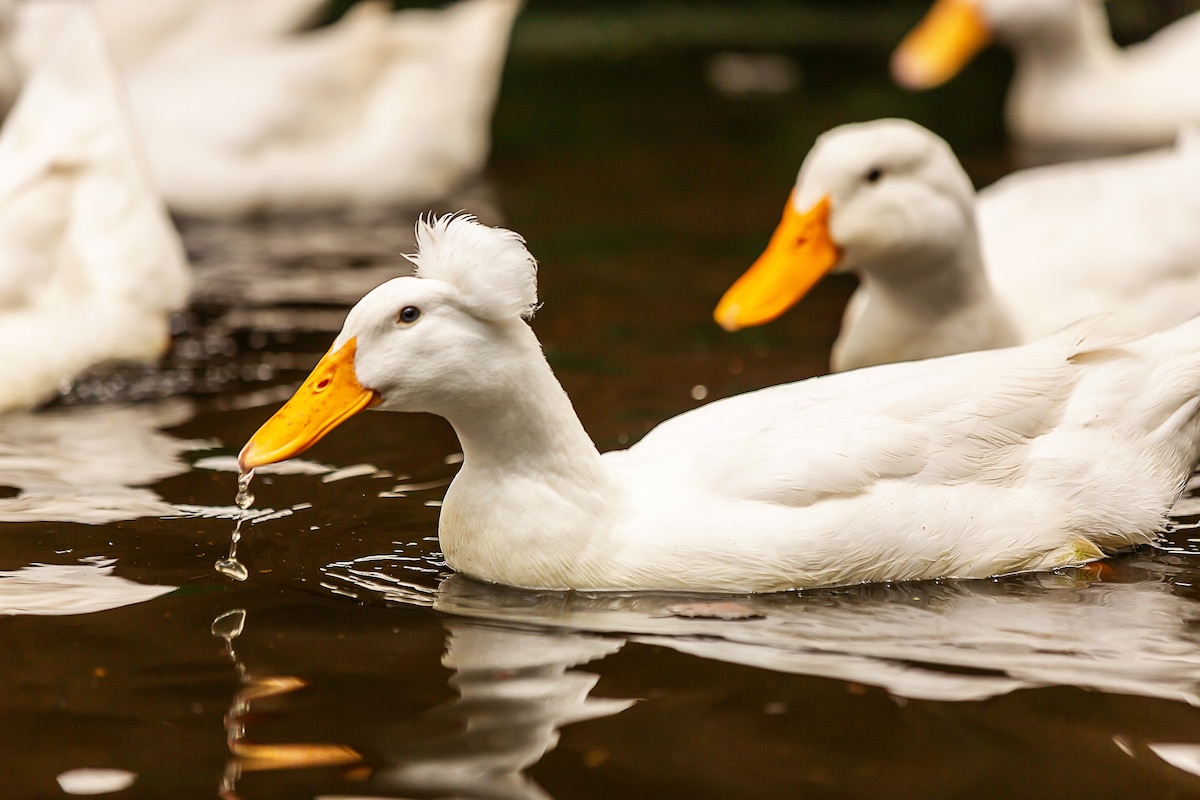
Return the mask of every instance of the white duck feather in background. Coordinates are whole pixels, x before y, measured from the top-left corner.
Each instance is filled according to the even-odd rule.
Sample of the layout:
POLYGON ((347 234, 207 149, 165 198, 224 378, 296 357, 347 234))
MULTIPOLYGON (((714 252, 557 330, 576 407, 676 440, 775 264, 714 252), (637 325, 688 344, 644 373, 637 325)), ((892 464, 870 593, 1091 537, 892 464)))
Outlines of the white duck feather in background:
POLYGON ((134 116, 146 145, 151 171, 169 206, 175 211, 205 215, 234 215, 252 212, 362 205, 426 203, 451 191, 484 167, 490 144, 490 121, 518 0, 464 0, 445 9, 391 13, 385 3, 361 3, 335 25, 276 41, 248 42, 203 56, 183 55, 155 60, 151 68, 132 71, 127 78, 134 116))
POLYGON ((729 331, 766 322, 782 313, 830 271, 857 272, 862 282, 849 303, 830 361, 834 370, 1004 346, 1039 338, 1087 316, 1104 314, 1103 330, 1137 333, 1160 329, 1200 314, 1200 146, 1186 136, 1175 149, 1019 171, 1003 179, 977 195, 949 146, 933 133, 909 121, 886 119, 838 127, 820 136, 804 162, 779 227, 759 261, 725 294, 713 315, 729 331))
POLYGON ((289 402, 252 437, 238 459, 245 470, 297 455, 363 407, 436 413, 449 420, 463 445, 464 463, 445 496, 438 530, 446 561, 454 569, 481 580, 539 589, 663 589, 756 592, 879 581, 981 576, 1083 563, 1114 549, 1152 541, 1200 455, 1200 322, 1124 343, 1097 338, 1086 324, 1023 347, 887 366, 778 386, 708 404, 662 424, 631 449, 599 455, 577 418, 525 319, 536 303, 535 264, 518 235, 461 216, 418 224, 417 276, 394 279, 373 290, 352 309, 332 348, 289 402))
POLYGON ((187 302, 190 280, 182 245, 166 211, 147 178, 114 69, 90 11, 81 7, 67 22, 57 43, 38 65, 0 132, 0 360, 5 364, 5 379, 0 385, 0 411, 30 407, 50 398, 62 385, 90 366, 112 360, 153 360, 169 345, 168 317, 187 302))
POLYGON ((993 36, 1012 48, 1016 67, 1005 108, 1009 132, 1024 142, 1043 148, 1106 150, 1152 147, 1172 142, 1182 123, 1200 123, 1200 13, 1188 15, 1141 43, 1122 49, 1113 44, 1102 0, 937 0, 923 22, 901 43, 893 57, 892 72, 897 82, 910 88, 930 88, 950 78, 993 36))
MULTIPOLYGON (((315 21, 327 0, 143 0, 88 0, 109 42, 115 60, 122 69, 127 70, 165 56, 205 55, 235 43, 270 39, 294 32, 315 21)), ((23 0, 16 4, 13 48, 18 61, 28 69, 47 51, 73 12, 80 4, 80 0, 23 0)))

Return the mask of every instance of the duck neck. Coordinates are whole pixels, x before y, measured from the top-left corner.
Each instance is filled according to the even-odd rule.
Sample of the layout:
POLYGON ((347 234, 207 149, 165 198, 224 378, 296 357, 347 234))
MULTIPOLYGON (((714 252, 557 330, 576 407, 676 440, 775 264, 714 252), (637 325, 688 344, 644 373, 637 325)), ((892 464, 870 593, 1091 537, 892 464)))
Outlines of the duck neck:
POLYGON ((580 423, 566 395, 552 373, 532 333, 522 322, 514 341, 504 342, 504 357, 478 363, 478 372, 486 378, 487 389, 445 416, 458 434, 464 453, 463 466, 445 496, 438 531, 447 564, 474 578, 529 588, 552 589, 613 584, 609 569, 617 524, 622 513, 624 492, 618 476, 609 469, 580 423))
POLYGON ((863 283, 870 295, 893 309, 929 322, 957 314, 966 309, 998 305, 984 267, 977 233, 972 225, 953 248, 936 253, 915 252, 905 256, 889 258, 887 264, 879 270, 863 270, 863 283))
POLYGON ((1060 25, 1044 25, 1008 42, 1015 55, 1018 80, 1049 72, 1078 69, 1082 66, 1100 67, 1112 62, 1119 52, 1112 39, 1107 17, 1102 3, 1085 1, 1075 3, 1075 13, 1060 25))
POLYGON ((974 230, 963 246, 947 255, 894 260, 878 272, 864 270, 858 296, 852 305, 831 357, 832 369, 839 371, 888 362, 908 360, 1011 345, 1020 342, 1019 333, 993 291, 986 274, 974 230))
POLYGON ((445 416, 455 430, 463 447, 464 464, 476 469, 494 470, 502 473, 547 472, 595 473, 593 479, 601 478, 603 467, 598 451, 580 422, 569 399, 553 374, 532 331, 522 322, 515 322, 508 328, 505 345, 513 357, 478 366, 490 378, 487 389, 445 416))

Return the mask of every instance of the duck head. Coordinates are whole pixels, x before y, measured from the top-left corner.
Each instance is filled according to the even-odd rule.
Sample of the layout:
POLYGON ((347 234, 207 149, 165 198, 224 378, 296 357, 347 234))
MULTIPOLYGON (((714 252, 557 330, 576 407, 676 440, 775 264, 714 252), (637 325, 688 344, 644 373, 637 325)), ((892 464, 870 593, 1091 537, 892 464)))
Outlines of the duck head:
POLYGON ((367 408, 452 414, 456 409, 488 404, 490 388, 502 383, 506 364, 512 357, 512 339, 529 330, 525 322, 536 304, 536 264, 518 233, 482 225, 469 216, 457 215, 417 223, 418 253, 408 258, 416 265, 416 275, 394 279, 372 290, 353 307, 332 346, 290 400, 251 437, 238 457, 242 471, 288 459, 304 451, 348 418, 367 408))
POLYGON ((802 166, 780 222, 767 247, 750 269, 725 293, 713 314, 719 325, 731 331, 772 321, 794 304, 830 272, 858 272, 883 280, 906 281, 938 264, 953 265, 962 247, 976 246, 973 187, 945 140, 907 120, 886 119, 838 127, 820 136, 802 166))
POLYGON ((904 38, 893 54, 891 68, 893 79, 904 88, 927 89, 940 85, 956 75, 976 54, 994 40, 1000 40, 1016 49, 1035 49, 1045 53, 1071 50, 1076 43, 1097 40, 1110 41, 1103 5, 1097 0, 936 0, 921 22, 904 38))

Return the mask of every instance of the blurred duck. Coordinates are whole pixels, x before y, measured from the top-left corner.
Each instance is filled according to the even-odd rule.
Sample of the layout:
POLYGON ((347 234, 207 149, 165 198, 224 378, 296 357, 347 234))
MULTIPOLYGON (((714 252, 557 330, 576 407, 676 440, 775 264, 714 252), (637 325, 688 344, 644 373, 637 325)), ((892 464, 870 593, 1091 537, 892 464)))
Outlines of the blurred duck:
POLYGON ((5 380, 0 383, 0 411, 31 407, 53 396, 62 384, 93 365, 111 360, 151 360, 162 354, 169 344, 168 316, 187 302, 189 275, 182 246, 166 212, 144 172, 115 72, 91 12, 81 7, 65 23, 57 42, 39 63, 0 132, 0 360, 5 366, 5 380))
POLYGON ((994 36, 1014 51, 1015 71, 1006 106, 1007 124, 1013 136, 1038 147, 1104 150, 1142 148, 1170 144, 1183 122, 1200 122, 1200 14, 1190 14, 1142 43, 1121 50, 1112 41, 1102 0, 937 0, 923 21, 899 46, 892 59, 892 74, 900 85, 917 89, 935 86, 954 76, 994 36))
MULTIPOLYGON (((168 55, 207 54, 235 43, 275 38, 294 32, 316 21, 327 0, 132 0, 90 0, 119 67, 126 70, 168 55)), ((51 45, 67 19, 80 4, 80 0, 23 0, 16 7, 16 28, 13 45, 17 60, 28 66, 33 64, 51 45)))
POLYGON ((663 423, 630 449, 599 455, 552 373, 526 320, 536 304, 535 263, 517 233, 481 226, 466 216, 419 223, 415 276, 393 279, 370 292, 351 310, 331 349, 288 403, 257 431, 238 456, 243 471, 293 457, 363 408, 436 413, 450 421, 462 444, 464 463, 444 498, 438 534, 448 565, 476 579, 536 589, 763 592, 864 582, 983 576, 1064 566, 1100 558, 1106 551, 1152 541, 1200 455, 1200 321, 1142 339, 1106 340, 1084 324, 1027 346, 880 367, 788 384, 714 402, 663 423))
POLYGON ((20 89, 22 74, 15 56, 13 44, 16 27, 16 12, 13 0, 0 0, 0 121, 8 113, 20 89))
POLYGON ((848 304, 830 362, 835 370, 1011 345, 1042 337, 1088 315, 1108 314, 1098 325, 1109 332, 1159 330, 1200 313, 1200 162, 1200 144, 1185 136, 1175 149, 1019 171, 977 194, 946 141, 907 120, 886 119, 838 127, 822 135, 806 158, 775 234, 759 259, 723 296, 713 315, 727 331, 760 324, 778 317, 831 271, 856 272, 862 281, 848 304))
POLYGON ((484 166, 489 148, 489 127, 512 22, 520 0, 465 0, 442 11, 415 10, 392 14, 387 3, 361 3, 333 26, 277 41, 250 42, 201 57, 184 54, 156 60, 151 68, 131 71, 128 80, 132 109, 147 148, 151 172, 171 209, 203 216, 361 205, 426 203, 447 193, 484 166))

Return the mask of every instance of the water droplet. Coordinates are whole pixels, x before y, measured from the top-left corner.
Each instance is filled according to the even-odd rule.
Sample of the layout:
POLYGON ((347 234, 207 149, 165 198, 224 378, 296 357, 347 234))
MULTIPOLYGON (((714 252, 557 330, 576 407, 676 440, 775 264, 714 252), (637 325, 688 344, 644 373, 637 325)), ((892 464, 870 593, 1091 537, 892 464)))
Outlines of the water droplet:
POLYGON ((232 579, 240 582, 248 579, 248 568, 235 558, 217 560, 215 564, 216 571, 232 579))
POLYGON ((254 475, 254 470, 252 469, 246 472, 239 472, 238 481, 238 489, 235 498, 235 503, 239 509, 244 510, 248 509, 253 503, 255 499, 253 494, 249 493, 249 487, 254 475))
POLYGON ((236 556, 237 546, 241 537, 240 531, 244 518, 244 513, 253 503, 255 498, 249 491, 249 487, 254 475, 254 471, 250 470, 246 472, 240 472, 238 478, 238 489, 235 498, 235 503, 239 509, 234 529, 231 535, 230 546, 227 557, 216 562, 215 567, 217 572, 239 582, 247 580, 249 573, 245 565, 238 561, 236 556))

